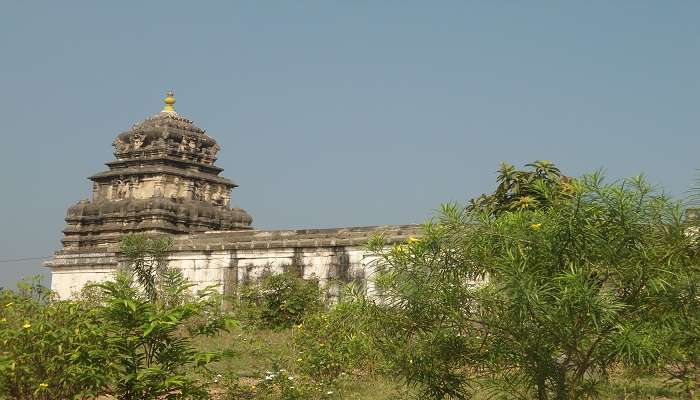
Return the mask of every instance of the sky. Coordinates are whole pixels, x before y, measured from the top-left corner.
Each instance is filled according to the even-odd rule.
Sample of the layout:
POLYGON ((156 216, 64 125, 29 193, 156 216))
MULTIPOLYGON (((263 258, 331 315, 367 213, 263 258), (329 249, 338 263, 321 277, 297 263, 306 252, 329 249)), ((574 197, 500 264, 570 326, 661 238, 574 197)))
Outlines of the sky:
POLYGON ((589 1, 585 2, 357 1, 209 1, 29 2, 4 0, 0 17, 0 227, 0 286, 12 287, 20 278, 42 273, 47 284, 49 273, 40 260, 10 261, 15 259, 47 257, 59 248, 67 207, 90 195, 88 176, 106 169, 104 163, 113 159, 111 143, 115 136, 161 109, 164 91, 176 92, 178 112, 206 130, 221 146, 218 164, 240 187, 233 190, 232 203, 247 210, 260 230, 418 223, 430 218, 441 203, 466 200, 494 189, 497 165, 503 160, 519 166, 541 158, 554 161, 566 175, 577 176, 603 167, 611 180, 644 173, 652 183, 674 196, 683 197, 698 180, 700 142, 700 2, 589 1))

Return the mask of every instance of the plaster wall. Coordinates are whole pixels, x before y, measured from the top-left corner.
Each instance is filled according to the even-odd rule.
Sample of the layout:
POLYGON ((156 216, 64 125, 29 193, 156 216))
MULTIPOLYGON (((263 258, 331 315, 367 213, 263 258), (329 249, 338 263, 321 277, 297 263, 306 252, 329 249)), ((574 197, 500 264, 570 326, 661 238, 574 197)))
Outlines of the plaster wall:
POLYGON ((112 278, 117 265, 117 258, 115 253, 84 253, 82 254, 56 255, 51 262, 51 288, 63 299, 69 298, 87 284, 93 282, 101 282, 112 278))
MULTIPOLYGON (((174 246, 169 256, 169 266, 182 270, 185 276, 195 285, 194 289, 201 289, 214 284, 220 293, 234 293, 237 286, 256 280, 266 273, 290 272, 305 278, 317 277, 331 298, 339 294, 339 284, 355 281, 365 284, 370 294, 374 288, 372 278, 377 257, 363 246, 372 235, 380 232, 385 233, 388 245, 406 240, 409 236, 417 236, 419 232, 417 225, 396 226, 330 229, 322 230, 225 232, 209 232, 200 234, 175 236, 174 246)), ((59 252, 46 264, 52 271, 52 288, 62 298, 69 298, 90 282, 97 282, 109 279, 123 262, 116 251, 85 251, 59 252)))

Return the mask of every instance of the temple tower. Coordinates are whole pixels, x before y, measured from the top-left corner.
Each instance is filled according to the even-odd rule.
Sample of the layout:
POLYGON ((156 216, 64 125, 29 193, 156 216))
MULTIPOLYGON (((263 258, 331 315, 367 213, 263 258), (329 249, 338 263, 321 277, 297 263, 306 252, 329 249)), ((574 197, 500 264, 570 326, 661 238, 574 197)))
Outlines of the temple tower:
POLYGON ((252 220, 251 216, 240 208, 230 208, 231 190, 237 186, 234 182, 218 175, 224 170, 214 165, 219 148, 216 141, 190 120, 179 115, 174 108, 175 100, 173 92, 168 92, 164 100, 165 105, 162 111, 136 124, 129 130, 118 135, 113 143, 115 160, 107 163, 108 170, 94 175, 89 178, 93 183, 92 200, 82 200, 69 208, 66 219, 67 224, 62 242, 65 250, 110 246, 119 241, 120 236, 127 233, 184 234, 208 231, 250 230, 252 220))
POLYGON ((376 255, 369 252, 365 246, 368 240, 378 234, 382 235, 388 245, 405 242, 409 238, 419 235, 419 226, 404 225, 287 230, 255 230, 251 228, 252 219, 244 210, 230 207, 230 193, 236 184, 220 175, 222 169, 214 165, 219 148, 215 140, 174 110, 175 99, 173 93, 167 93, 163 110, 118 135, 113 143, 115 160, 107 163, 108 170, 89 177, 93 184, 92 199, 80 201, 68 209, 62 247, 44 265, 51 270, 51 286, 60 298, 70 298, 88 283, 112 279, 116 271, 127 263, 120 251, 119 240, 122 235, 130 233, 167 234, 174 240, 168 254, 168 266, 182 271, 197 290, 214 286, 222 293, 234 293, 238 286, 268 273, 291 272, 307 278, 316 276, 328 289, 329 296, 338 296, 338 282, 363 281, 371 292, 376 255))

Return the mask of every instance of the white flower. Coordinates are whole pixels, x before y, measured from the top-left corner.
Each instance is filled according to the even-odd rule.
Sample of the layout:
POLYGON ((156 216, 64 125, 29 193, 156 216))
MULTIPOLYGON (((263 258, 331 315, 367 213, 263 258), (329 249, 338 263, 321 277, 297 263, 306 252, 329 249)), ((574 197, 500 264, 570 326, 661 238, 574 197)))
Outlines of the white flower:
POLYGON ((335 392, 331 391, 328 391, 327 390, 326 395, 331 395, 335 392))

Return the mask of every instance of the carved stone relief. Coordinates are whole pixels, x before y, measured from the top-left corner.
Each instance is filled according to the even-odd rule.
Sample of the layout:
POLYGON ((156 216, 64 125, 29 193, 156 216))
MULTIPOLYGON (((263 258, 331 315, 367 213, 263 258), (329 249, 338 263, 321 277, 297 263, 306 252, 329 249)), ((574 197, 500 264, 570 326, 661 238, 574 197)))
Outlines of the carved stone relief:
POLYGON ((112 187, 112 192, 113 192, 112 196, 114 199, 118 199, 118 200, 126 198, 126 196, 128 192, 128 183, 122 179, 118 179, 112 187))
POLYGON ((135 194, 137 194, 139 188, 140 178, 137 176, 132 176, 129 178, 128 187, 128 197, 139 197, 135 194))
POLYGON ((134 149, 138 149, 142 147, 144 144, 145 140, 145 136, 143 133, 137 132, 132 135, 131 142, 132 142, 132 146, 134 149))
POLYGON ((195 181, 193 185, 193 198, 194 200, 203 201, 205 200, 205 187, 203 183, 195 181))
POLYGON ((129 145, 125 142, 118 138, 113 141, 113 146, 115 150, 115 152, 120 153, 127 151, 129 147, 129 145))
POLYGON ((224 196, 222 192, 222 187, 218 186, 216 190, 212 193, 211 200, 212 204, 216 205, 217 206, 224 206, 225 204, 225 200, 224 196))

